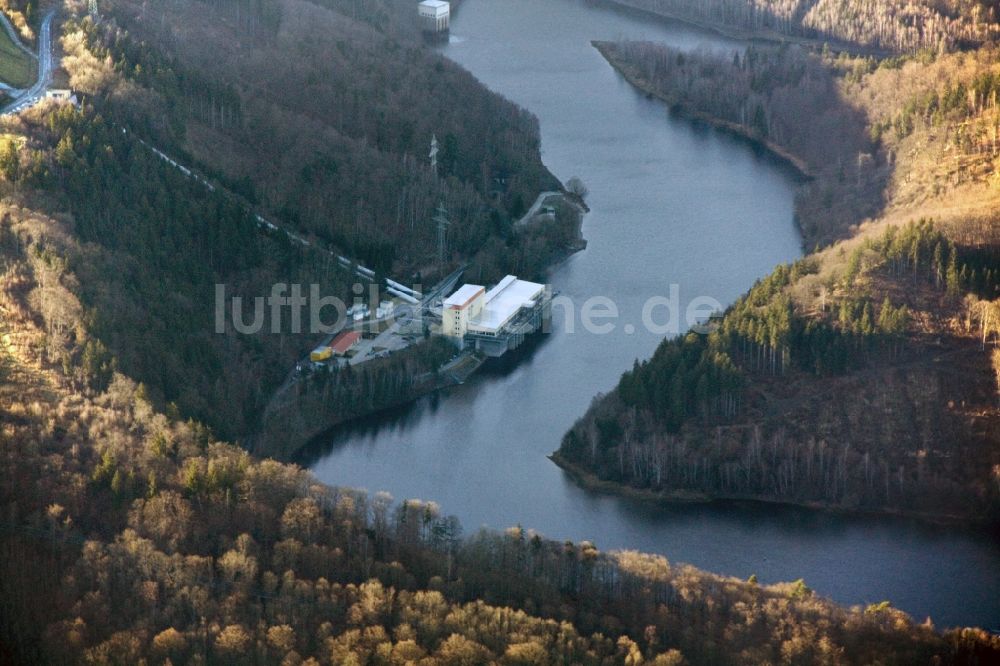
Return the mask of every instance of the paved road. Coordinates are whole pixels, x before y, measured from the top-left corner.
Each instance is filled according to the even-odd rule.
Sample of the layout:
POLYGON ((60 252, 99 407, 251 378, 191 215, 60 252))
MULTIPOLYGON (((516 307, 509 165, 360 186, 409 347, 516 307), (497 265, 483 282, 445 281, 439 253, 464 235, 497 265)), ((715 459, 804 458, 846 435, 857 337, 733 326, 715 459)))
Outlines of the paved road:
POLYGON ((561 195, 562 193, 558 191, 548 191, 540 193, 531 207, 523 217, 515 223, 515 226, 522 226, 528 224, 538 212, 546 199, 552 196, 561 195))
POLYGON ((50 11, 43 20, 39 35, 38 76, 36 83, 1 110, 0 114, 6 114, 17 113, 33 105, 43 98, 45 92, 52 80, 53 59, 51 33, 51 28, 55 11, 50 11))

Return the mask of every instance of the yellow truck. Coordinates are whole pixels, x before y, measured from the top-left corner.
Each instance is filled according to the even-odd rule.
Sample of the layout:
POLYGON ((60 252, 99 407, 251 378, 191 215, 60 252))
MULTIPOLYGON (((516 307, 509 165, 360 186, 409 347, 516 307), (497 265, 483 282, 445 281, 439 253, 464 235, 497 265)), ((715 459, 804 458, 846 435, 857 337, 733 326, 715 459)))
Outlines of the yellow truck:
POLYGON ((332 349, 328 346, 321 346, 312 351, 310 355, 310 360, 313 362, 321 362, 329 360, 333 355, 332 349))

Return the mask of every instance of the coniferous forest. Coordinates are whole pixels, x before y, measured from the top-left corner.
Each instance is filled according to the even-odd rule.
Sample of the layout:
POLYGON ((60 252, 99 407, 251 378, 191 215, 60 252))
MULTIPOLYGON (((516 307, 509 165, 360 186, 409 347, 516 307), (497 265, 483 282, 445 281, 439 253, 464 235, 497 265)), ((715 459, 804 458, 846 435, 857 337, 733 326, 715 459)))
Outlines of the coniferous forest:
MULTIPOLYGON (((96 24, 83 11, 63 24, 64 65, 70 84, 89 100, 83 113, 24 119, 2 149, 8 181, 22 188, 47 191, 46 210, 72 214, 74 244, 65 260, 81 271, 83 307, 91 314, 95 364, 104 367, 100 377, 85 380, 98 388, 107 382, 111 364, 145 384, 155 404, 201 420, 229 439, 254 433, 268 400, 295 362, 320 340, 282 333, 220 338, 212 333, 214 284, 231 284, 230 293, 250 302, 276 282, 314 284, 350 303, 350 279, 331 261, 329 252, 350 256, 386 276, 424 275, 427 280, 468 261, 470 274, 487 281, 511 272, 535 276, 575 239, 579 215, 566 208, 554 223, 519 231, 513 225, 539 191, 560 186, 538 160, 538 125, 530 114, 497 97, 441 57, 430 55, 402 25, 351 19, 349 28, 334 13, 307 3, 192 3, 158 6, 162 21, 213 22, 229 39, 261 45, 274 69, 256 67, 254 76, 273 75, 272 100, 242 88, 238 67, 249 65, 237 53, 227 62, 215 51, 184 49, 186 56, 213 56, 211 61, 184 62, 152 41, 132 35, 121 23, 150 27, 131 11, 147 11, 133 3, 117 3, 106 21, 96 24), (302 22, 311 20, 344 31, 334 48, 344 60, 317 59, 297 66, 309 99, 292 99, 279 86, 293 84, 279 57, 302 22), (388 78, 409 85, 374 115, 363 101, 385 94, 362 88, 388 78), (451 217, 445 266, 438 266, 433 212, 443 204, 451 217), (313 244, 310 250, 278 231, 261 236, 254 215, 259 211, 313 244), (151 147, 195 168, 218 186, 211 191, 163 161, 151 147), (436 132, 443 148, 437 177, 424 157, 436 132), (433 73, 440 95, 425 95, 413 77, 433 73), (377 34, 390 48, 377 52, 360 47, 377 34), (359 81, 349 74, 376 65, 385 70, 359 81), (440 119, 441 127, 412 125, 418 119, 440 119), (478 100, 477 105, 455 105, 452 95, 478 100), (315 83, 329 81, 326 99, 315 83), (335 118, 320 110, 332 108, 342 115, 335 118)), ((392 404, 403 392, 396 391, 373 406, 392 404)), ((401 372, 390 383, 405 383, 401 372)))
POLYGON ((586 478, 625 484, 655 494, 769 499, 830 506, 995 519, 998 515, 996 396, 1000 386, 995 348, 1000 332, 1000 254, 995 209, 998 120, 995 49, 877 59, 791 45, 750 48, 731 57, 708 53, 686 54, 648 42, 597 43, 598 49, 630 82, 685 115, 691 115, 770 147, 808 175, 797 196, 797 216, 807 243, 818 243, 816 252, 767 276, 717 319, 711 333, 664 341, 653 357, 623 375, 617 389, 598 402, 566 436, 555 459, 586 478), (945 220, 926 216, 942 210, 945 220))

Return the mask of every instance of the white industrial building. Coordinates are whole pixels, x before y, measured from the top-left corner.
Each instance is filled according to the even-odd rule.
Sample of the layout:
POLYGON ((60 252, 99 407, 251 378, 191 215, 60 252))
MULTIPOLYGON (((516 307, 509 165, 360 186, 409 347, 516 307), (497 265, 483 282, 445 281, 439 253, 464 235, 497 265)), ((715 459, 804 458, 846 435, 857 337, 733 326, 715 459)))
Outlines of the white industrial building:
POLYGON ((46 99, 70 103, 78 107, 80 106, 79 100, 72 90, 68 89, 58 89, 54 88, 46 91, 45 96, 46 99))
POLYGON ((418 4, 418 12, 423 28, 426 32, 437 33, 448 31, 450 23, 450 3, 444 0, 424 0, 418 4))
POLYGON ((521 280, 509 275, 484 295, 482 309, 480 313, 469 320, 469 332, 485 335, 494 336, 501 334, 514 318, 524 310, 532 309, 538 304, 545 290, 544 285, 521 280))
POLYGON ((395 310, 395 303, 391 300, 381 300, 376 310, 376 319, 382 319, 387 318, 392 316, 395 310))
POLYGON ((520 345, 526 335, 541 328, 542 318, 547 315, 550 298, 545 285, 521 280, 509 274, 488 292, 480 285, 466 284, 444 301, 442 313, 442 333, 464 345, 472 344, 478 350, 492 356, 498 356, 520 345))

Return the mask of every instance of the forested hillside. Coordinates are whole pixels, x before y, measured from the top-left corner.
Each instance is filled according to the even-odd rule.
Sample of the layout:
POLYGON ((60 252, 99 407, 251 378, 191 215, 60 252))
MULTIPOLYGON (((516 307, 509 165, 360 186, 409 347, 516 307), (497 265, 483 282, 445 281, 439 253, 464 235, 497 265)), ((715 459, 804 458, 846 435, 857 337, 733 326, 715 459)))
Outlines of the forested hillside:
MULTIPOLYGON (((591 544, 556 543, 520 529, 462 537, 461 527, 434 505, 325 487, 299 468, 251 458, 244 450, 217 442, 203 426, 158 414, 138 384, 116 372, 104 390, 82 390, 76 378, 41 353, 59 333, 61 313, 43 307, 42 294, 58 292, 63 309, 79 312, 85 308, 72 293, 79 277, 65 267, 54 272, 66 234, 62 221, 8 205, 0 229, 0 658, 13 663, 166 664, 198 663, 323 664, 615 664, 834 663, 838 664, 987 663, 1000 655, 1000 643, 985 631, 968 629, 939 633, 929 624, 918 624, 886 603, 845 610, 815 596, 804 581, 769 586, 723 578, 637 553, 603 553, 591 544)), ((74 320, 77 340, 91 338, 85 316, 74 320)))
POLYGON ((106 101, 107 112, 124 124, 146 129, 158 144, 188 156, 280 219, 382 272, 436 269, 436 226, 432 219, 435 208, 444 203, 452 222, 448 236, 449 259, 476 258, 489 279, 511 270, 533 275, 543 269, 542 259, 510 266, 510 257, 520 257, 511 225, 541 191, 559 188, 540 161, 537 119, 487 90, 463 69, 425 48, 413 33, 414 17, 400 18, 398 3, 286 0, 155 3, 115 0, 100 26, 86 20, 68 28, 64 41, 72 86, 106 101), (434 135, 440 144, 438 176, 431 171, 428 155, 434 135))
MULTIPOLYGON (((262 460, 223 440, 251 431, 265 399, 312 340, 267 332, 256 336, 212 333, 215 283, 226 283, 231 295, 260 296, 275 282, 320 282, 326 291, 344 294, 347 280, 321 250, 324 244, 367 261, 380 271, 431 270, 428 211, 443 200, 453 216, 450 263, 468 259, 483 279, 509 269, 526 275, 543 267, 562 237, 550 228, 515 234, 511 221, 538 190, 555 185, 538 158, 537 124, 526 113, 486 92, 463 71, 419 47, 396 2, 195 0, 158 3, 102 0, 103 23, 82 17, 88 3, 70 1, 61 44, 73 86, 85 96, 82 108, 49 102, 3 121, 0 140, 0 664, 982 664, 1000 661, 1000 639, 980 629, 937 629, 883 603, 845 609, 815 595, 804 580, 765 586, 630 552, 603 552, 592 543, 557 543, 519 527, 470 535, 435 504, 327 487, 298 467, 262 460), (255 209, 321 242, 316 250, 256 224, 255 209), (158 157, 153 144, 199 169, 213 182, 211 189, 158 157), (431 133, 445 148, 438 178, 422 160, 431 133)), ((615 465, 647 483, 652 469, 661 484, 713 480, 784 498, 809 486, 830 494, 832 504, 923 508, 915 496, 952 511, 957 482, 967 504, 990 510, 997 480, 984 475, 985 457, 976 443, 996 436, 996 397, 986 348, 997 346, 997 224, 970 205, 938 222, 866 228, 851 245, 834 245, 823 254, 774 274, 737 305, 714 337, 669 342, 566 439, 579 467, 615 465), (761 439, 730 440, 741 420, 775 409, 772 398, 800 411, 803 421, 830 413, 814 381, 834 377, 856 396, 836 417, 886 428, 882 448, 862 457, 841 445, 834 425, 807 454, 761 426, 761 439), (704 439, 683 439, 692 427, 719 434, 736 462, 706 475, 704 439), (919 434, 899 430, 890 410, 906 410, 919 434), (902 438, 924 447, 914 453, 889 446, 902 438), (955 373, 934 368, 934 358, 954 364, 955 373), (867 417, 880 404, 882 420, 867 417)), ((966 196, 990 186, 982 164, 996 158, 980 134, 966 140, 968 128, 995 111, 977 82, 965 105, 948 102, 933 111, 929 86, 911 107, 893 106, 890 89, 917 66, 982 74, 978 61, 951 59, 861 67, 850 84, 872 123, 868 137, 893 164, 890 201, 920 202, 984 201, 966 196), (958 165, 945 179, 919 166, 911 148, 933 136, 958 165), (939 186, 932 201, 920 200, 919 173, 939 186)), ((373 372, 317 378, 314 388, 343 408, 371 409, 409 387, 377 364, 373 372)), ((442 350, 391 361, 431 373, 442 350)))
POLYGON ((868 61, 827 62, 798 47, 768 48, 752 47, 734 56, 704 53, 691 56, 658 44, 641 42, 599 43, 594 45, 637 86, 662 99, 676 111, 699 118, 762 143, 791 162, 811 183, 797 192, 797 217, 806 247, 812 248, 849 235, 851 225, 880 212, 885 185, 890 172, 885 156, 878 153, 864 110, 848 105, 837 77, 839 68, 854 71, 854 66, 868 66, 868 61))
POLYGON ((668 17, 676 17, 724 29, 735 30, 743 35, 781 38, 785 37, 837 42, 848 46, 869 48, 881 51, 914 52, 922 49, 947 50, 979 45, 995 39, 1000 32, 1000 17, 995 3, 982 0, 888 0, 881 2, 856 0, 606 0, 611 3, 639 9, 668 17))
POLYGON ((838 221, 833 230, 851 236, 790 266, 781 266, 727 311, 712 334, 665 341, 653 358, 625 374, 616 390, 598 402, 565 438, 556 459, 585 478, 615 482, 666 495, 753 498, 981 519, 1000 518, 1000 221, 997 217, 1000 110, 996 107, 997 65, 994 51, 883 61, 809 54, 787 49, 761 53, 755 48, 732 61, 709 55, 684 56, 651 44, 600 45, 633 83, 685 108, 730 123, 754 138, 768 140, 822 168, 799 196, 798 215, 808 240, 828 219, 838 221), (864 151, 851 159, 859 118, 865 119, 864 151), (852 201, 868 201, 867 221, 852 201), (803 107, 815 95, 823 103, 803 107))
MULTIPOLYGON (((412 25, 392 3, 208 2, 173 3, 100 2, 100 23, 87 16, 88 3, 71 1, 61 30, 62 64, 85 103, 83 110, 33 111, 8 122, 0 149, 5 193, 20 204, 52 215, 66 224, 54 272, 75 271, 82 312, 66 312, 47 357, 74 369, 82 386, 102 391, 116 368, 143 384, 152 402, 160 408, 204 422, 225 438, 236 440, 254 434, 268 399, 318 337, 292 332, 286 316, 279 331, 249 335, 215 334, 215 284, 250 305, 276 283, 320 285, 322 294, 351 299, 349 277, 333 265, 326 249, 355 258, 379 272, 406 280, 416 270, 431 282, 439 271, 468 260, 470 275, 487 282, 510 272, 535 277, 567 249, 564 227, 578 225, 578 215, 514 232, 513 219, 542 191, 560 187, 539 161, 537 120, 486 90, 467 73, 420 45, 412 25), (443 203, 451 219, 444 267, 437 264, 434 209, 443 203), (293 242, 281 231, 262 233, 254 216, 257 211, 314 242, 312 249, 293 242), (153 147, 196 169, 215 184, 212 190, 160 159, 153 147), (89 345, 76 357, 69 353, 78 314, 89 321, 89 345), (432 133, 440 140, 439 173, 433 174, 427 157, 432 133)), ((406 394, 408 368, 431 362, 418 351, 377 371, 386 390, 367 395, 372 379, 363 371, 342 379, 339 389, 360 414, 395 402, 406 394)))
POLYGON ((103 391, 117 368, 145 383, 154 401, 216 426, 229 437, 248 430, 270 387, 281 381, 309 340, 279 334, 221 335, 214 333, 214 284, 225 283, 232 294, 250 297, 268 292, 273 281, 321 281, 333 293, 346 290, 346 276, 329 267, 327 259, 290 242, 283 234, 264 235, 245 208, 183 176, 131 136, 98 115, 66 107, 48 112, 28 114, 7 127, 17 132, 6 139, 0 159, 8 198, 30 208, 58 213, 64 225, 58 241, 45 249, 54 281, 74 273, 67 286, 80 299, 81 309, 66 309, 64 290, 42 291, 37 295, 52 327, 45 358, 73 370, 81 388, 103 391), (80 338, 78 322, 85 318, 90 332, 85 341, 80 338))

